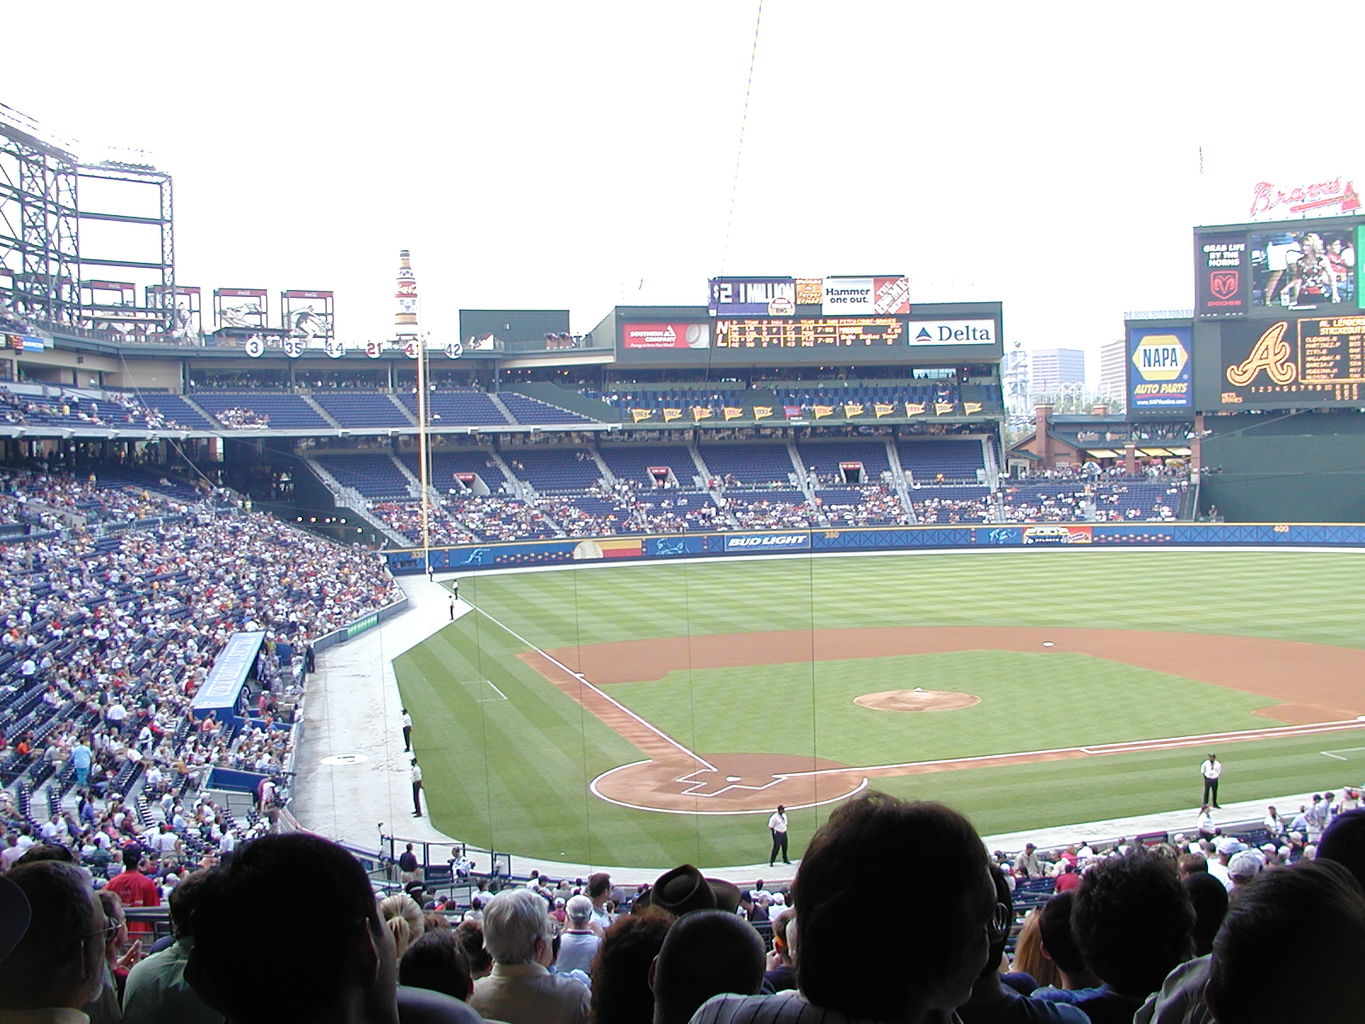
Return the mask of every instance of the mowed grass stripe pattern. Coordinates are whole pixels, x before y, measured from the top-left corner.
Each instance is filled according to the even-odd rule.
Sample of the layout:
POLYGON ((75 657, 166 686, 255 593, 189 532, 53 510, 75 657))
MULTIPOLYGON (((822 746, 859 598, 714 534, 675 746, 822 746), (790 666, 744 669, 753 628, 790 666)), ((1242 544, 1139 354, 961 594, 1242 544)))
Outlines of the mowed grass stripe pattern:
MULTIPOLYGON (((1049 626, 1221 633, 1350 646, 1365 645, 1352 595, 1365 568, 1365 552, 1052 550, 621 566, 575 571, 463 578, 460 594, 491 617, 469 615, 395 663, 404 698, 417 720, 416 737, 436 824, 468 841, 533 856, 601 863, 743 863, 765 855, 761 820, 752 816, 708 818, 626 811, 589 796, 586 784, 602 771, 642 755, 515 656, 526 649, 493 619, 542 649, 656 637, 878 626, 1049 626), (478 702, 469 681, 492 680, 508 701, 478 702)), ((665 680, 612 686, 610 694, 696 751, 812 752, 842 763, 867 764, 1248 728, 1274 724, 1249 714, 1265 700, 1082 656, 963 652, 946 655, 698 673, 682 667, 665 680), (988 698, 975 708, 938 715, 892 714, 851 707, 849 694, 884 689, 909 673, 911 685, 968 690, 988 698)), ((946 799, 970 813, 985 833, 1186 806, 1198 797, 1189 750, 877 780, 879 788, 946 799)), ((1307 738, 1230 747, 1229 784, 1254 784, 1256 792, 1284 792, 1336 782, 1350 767, 1316 753, 1325 746, 1353 744, 1307 738)), ((793 824, 805 836, 826 811, 809 811, 793 824)))

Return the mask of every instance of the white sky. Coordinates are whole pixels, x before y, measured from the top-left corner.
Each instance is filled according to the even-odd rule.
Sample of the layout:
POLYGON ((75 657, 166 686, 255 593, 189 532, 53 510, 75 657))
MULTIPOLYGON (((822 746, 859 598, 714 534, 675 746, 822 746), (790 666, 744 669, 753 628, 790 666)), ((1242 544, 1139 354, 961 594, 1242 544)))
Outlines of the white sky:
POLYGON ((1276 2, 1142 4, 765 0, 741 168, 735 167, 756 0, 606 0, 358 5, 246 0, 229 5, 152 2, 112 6, 79 1, 6 8, 2 102, 39 120, 48 131, 85 140, 147 149, 175 178, 179 283, 212 287, 268 287, 274 323, 282 288, 335 290, 339 335, 353 341, 390 336, 398 249, 412 249, 424 327, 438 340, 457 335, 459 308, 570 308, 574 330, 589 330, 616 304, 704 304, 709 275, 909 273, 914 301, 1002 300, 1007 343, 1086 348, 1094 378, 1099 344, 1121 337, 1123 312, 1192 304, 1191 226, 1245 219, 1255 181, 1316 181, 1365 169, 1355 51, 1365 4, 1303 12, 1276 2))

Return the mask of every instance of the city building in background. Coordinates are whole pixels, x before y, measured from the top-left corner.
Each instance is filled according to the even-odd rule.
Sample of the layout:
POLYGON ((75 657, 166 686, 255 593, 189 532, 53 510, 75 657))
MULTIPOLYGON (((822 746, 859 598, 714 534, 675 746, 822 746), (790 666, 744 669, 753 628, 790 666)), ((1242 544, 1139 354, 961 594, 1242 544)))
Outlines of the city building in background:
POLYGON ((1127 346, 1123 338, 1103 345, 1100 351, 1100 369, 1099 394, 1102 398, 1123 400, 1126 389, 1126 366, 1127 346))
POLYGON ((1085 387, 1085 354, 1083 350, 1064 348, 1034 349, 1031 354, 1031 395, 1034 400, 1056 396, 1070 390, 1085 387))

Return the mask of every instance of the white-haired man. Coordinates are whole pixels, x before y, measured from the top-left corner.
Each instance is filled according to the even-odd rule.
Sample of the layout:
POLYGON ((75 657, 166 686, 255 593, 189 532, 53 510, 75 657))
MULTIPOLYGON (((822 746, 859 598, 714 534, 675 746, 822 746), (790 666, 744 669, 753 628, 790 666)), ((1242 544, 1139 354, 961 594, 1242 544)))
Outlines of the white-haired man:
POLYGON ((565 907, 566 927, 561 934, 559 951, 555 961, 555 969, 557 973, 565 974, 573 970, 580 970, 590 975, 592 963, 602 940, 589 926, 593 911, 592 901, 585 895, 579 894, 570 897, 565 907))
POLYGON ((586 1024, 589 1007, 589 990, 575 979, 549 973, 548 967, 554 960, 554 924, 544 898, 529 889, 512 889, 498 893, 486 905, 483 916, 484 943, 495 964, 490 975, 477 980, 469 1004, 484 1017, 514 1024, 586 1024))

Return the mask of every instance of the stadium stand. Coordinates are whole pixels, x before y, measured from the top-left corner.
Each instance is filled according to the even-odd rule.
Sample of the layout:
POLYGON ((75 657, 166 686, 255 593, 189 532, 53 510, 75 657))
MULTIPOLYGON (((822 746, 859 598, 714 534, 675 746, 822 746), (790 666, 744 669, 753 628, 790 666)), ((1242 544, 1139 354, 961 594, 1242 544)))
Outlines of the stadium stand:
POLYGON ((985 464, 981 441, 976 439, 900 440, 896 444, 897 455, 904 473, 921 483, 978 483, 978 473, 984 471, 985 464))
POLYGON ((583 449, 555 448, 519 448, 505 453, 504 458, 517 478, 530 485, 542 494, 584 491, 595 485, 601 477, 600 470, 589 452, 583 449))
POLYGON ((318 391, 311 394, 313 399, 341 428, 412 428, 416 421, 407 415, 404 409, 387 393, 348 389, 343 392, 337 391, 318 391))
POLYGON ((390 456, 385 454, 342 454, 320 453, 314 456, 315 460, 343 486, 352 487, 371 500, 398 496, 411 497, 411 485, 398 463, 390 456))
POLYGON ((226 429, 326 430, 333 426, 302 396, 290 393, 258 391, 219 391, 199 390, 190 394, 194 401, 226 429))
POLYGON ((515 392, 499 392, 498 398, 517 423, 529 425, 554 425, 559 426, 597 422, 585 416, 515 392))
MULTIPOLYGON (((509 424, 511 420, 494 402, 490 395, 471 389, 440 389, 430 391, 428 405, 429 422, 434 427, 465 426, 488 426, 509 424)), ((418 415, 416 394, 409 393, 402 396, 401 401, 416 423, 418 415)))
MULTIPOLYGON (((438 448, 430 453, 430 483, 437 491, 443 493, 453 490, 462 494, 465 486, 455 479, 457 474, 469 474, 476 478, 472 483, 471 490, 479 494, 478 486, 480 482, 492 493, 501 489, 508 482, 490 449, 473 449, 455 450, 438 448)), ((399 460, 415 478, 420 479, 420 464, 417 451, 409 451, 398 455, 399 460)))
POLYGON ((797 449, 801 464, 809 471, 813 470, 818 481, 823 484, 875 483, 882 479, 882 473, 889 473, 891 468, 886 441, 841 441, 825 443, 797 442, 797 449), (861 479, 846 478, 842 465, 848 463, 861 464, 861 479))
POLYGON ((3 541, 0 604, 1 775, 7 788, 1 812, 10 828, 71 845, 96 867, 127 842, 143 839, 162 821, 169 836, 156 847, 164 874, 267 827, 254 809, 240 819, 199 793, 208 771, 215 766, 273 776, 278 790, 287 791, 294 739, 293 710, 309 660, 308 644, 396 600, 400 592, 372 557, 238 509, 226 493, 177 484, 138 467, 112 467, 82 478, 7 471, 2 476, 6 505, 53 511, 48 530, 3 541), (223 645, 235 632, 263 630, 266 654, 259 661, 251 699, 232 720, 193 717, 190 704, 223 645))
POLYGON ((690 450, 686 446, 670 444, 651 444, 627 447, 604 445, 599 447, 600 456, 617 479, 630 481, 644 488, 654 487, 658 483, 650 472, 651 468, 669 469, 677 485, 689 489, 698 471, 690 450))
POLYGON ((766 443, 747 444, 699 444, 699 451, 710 477, 730 486, 736 485, 790 487, 790 479, 796 472, 788 446, 766 443))

